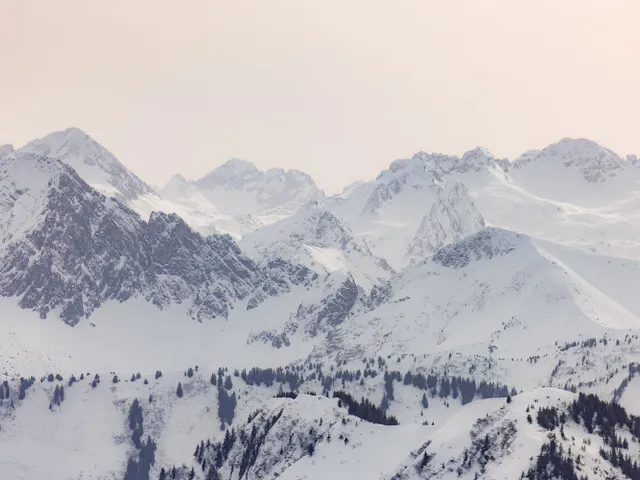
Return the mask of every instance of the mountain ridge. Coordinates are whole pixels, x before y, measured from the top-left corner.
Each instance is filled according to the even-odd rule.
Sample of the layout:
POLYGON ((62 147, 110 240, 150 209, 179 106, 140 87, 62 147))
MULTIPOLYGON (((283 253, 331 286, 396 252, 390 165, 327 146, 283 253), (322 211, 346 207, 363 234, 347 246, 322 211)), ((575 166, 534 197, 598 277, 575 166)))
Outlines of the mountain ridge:
POLYGON ((640 302, 636 290, 640 271, 640 216, 636 212, 640 190, 636 157, 623 158, 590 140, 566 139, 507 163, 480 146, 459 156, 421 153, 392 163, 373 180, 354 185, 326 199, 308 175, 274 168, 262 173, 250 162, 234 159, 219 167, 205 188, 180 176, 173 177, 164 195, 117 187, 83 169, 88 158, 101 174, 114 172, 98 160, 114 160, 73 128, 59 137, 0 155, 0 451, 0 476, 10 478, 177 480, 368 478, 384 480, 535 478, 542 471, 557 478, 626 479, 637 455, 640 387, 640 302), (615 418, 616 439, 600 420, 615 418))

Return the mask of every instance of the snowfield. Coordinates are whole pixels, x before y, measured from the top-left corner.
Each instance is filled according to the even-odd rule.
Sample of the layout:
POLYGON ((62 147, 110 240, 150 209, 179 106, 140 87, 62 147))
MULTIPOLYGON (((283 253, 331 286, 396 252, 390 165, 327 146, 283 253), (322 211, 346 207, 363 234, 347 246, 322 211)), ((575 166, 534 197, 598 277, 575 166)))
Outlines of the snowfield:
POLYGON ((73 127, 18 147, 0 146, 0 479, 302 480, 363 478, 380 480, 561 478, 590 479, 636 478, 632 461, 639 459, 640 371, 640 166, 635 156, 623 157, 587 139, 566 139, 511 160, 496 158, 481 146, 459 157, 425 152, 394 162, 375 179, 350 185, 341 194, 326 197, 309 176, 296 170, 260 170, 248 161, 232 159, 197 181, 175 175, 164 188, 152 189, 87 134, 73 127))

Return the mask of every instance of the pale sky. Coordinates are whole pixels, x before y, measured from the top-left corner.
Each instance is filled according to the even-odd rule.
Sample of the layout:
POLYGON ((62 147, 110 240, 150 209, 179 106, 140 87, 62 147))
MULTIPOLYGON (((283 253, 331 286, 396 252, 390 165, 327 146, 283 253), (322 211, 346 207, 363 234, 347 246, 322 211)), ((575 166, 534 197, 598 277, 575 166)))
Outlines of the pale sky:
POLYGON ((0 142, 20 146, 32 138, 71 126, 82 128, 108 148, 126 165, 150 184, 162 184, 176 171, 195 179, 234 156, 250 160, 263 169, 275 166, 305 170, 330 193, 353 181, 373 177, 394 159, 407 157, 420 150, 458 154, 482 144, 499 157, 515 157, 524 150, 543 147, 566 136, 586 136, 622 154, 640 153, 640 0, 418 0, 414 1, 198 0, 0 0, 0 142))

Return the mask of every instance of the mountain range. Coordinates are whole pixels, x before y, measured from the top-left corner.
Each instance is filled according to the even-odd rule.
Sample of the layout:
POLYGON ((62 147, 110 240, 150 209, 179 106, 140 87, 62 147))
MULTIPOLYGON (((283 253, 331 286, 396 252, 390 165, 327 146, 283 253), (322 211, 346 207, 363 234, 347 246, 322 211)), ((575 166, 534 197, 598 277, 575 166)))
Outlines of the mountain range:
POLYGON ((393 162, 374 179, 353 184, 337 195, 327 196, 306 173, 273 168, 264 172, 245 160, 232 159, 196 181, 176 175, 162 188, 151 188, 94 139, 75 127, 31 141, 21 148, 0 145, 0 452, 0 475, 4 478, 88 478, 309 479, 329 476, 386 479, 477 478, 635 478, 624 462, 639 455, 633 414, 639 415, 640 380, 634 379, 640 357, 640 302, 636 293, 640 276, 640 166, 635 156, 621 156, 589 139, 566 139, 510 160, 496 158, 482 146, 458 156, 422 152, 393 162), (618 409, 627 409, 594 430, 579 408, 618 409))

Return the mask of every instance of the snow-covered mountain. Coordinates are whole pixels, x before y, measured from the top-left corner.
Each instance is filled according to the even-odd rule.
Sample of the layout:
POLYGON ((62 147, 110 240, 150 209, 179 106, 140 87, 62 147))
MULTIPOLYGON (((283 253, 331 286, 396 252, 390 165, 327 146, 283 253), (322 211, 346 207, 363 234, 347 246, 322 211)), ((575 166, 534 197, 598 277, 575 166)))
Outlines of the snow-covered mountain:
POLYGON ((240 245, 246 253, 255 258, 287 258, 303 264, 311 269, 324 274, 340 270, 353 274, 357 284, 368 291, 376 284, 389 278, 393 271, 385 261, 374 256, 369 249, 364 239, 356 237, 345 223, 313 202, 302 208, 292 216, 245 235, 240 245))
POLYGON ((565 138, 539 151, 528 151, 514 162, 513 167, 519 169, 532 165, 540 164, 559 163, 568 168, 578 170, 587 182, 598 183, 605 181, 607 177, 615 176, 616 172, 623 168, 625 163, 623 159, 611 150, 601 146, 594 141, 582 138, 578 139, 565 138))
POLYGON ((87 134, 78 128, 69 128, 65 130, 52 133, 28 143, 18 151, 22 153, 28 153, 58 160, 72 167, 84 181, 103 194, 116 197, 126 202, 143 195, 153 194, 153 190, 117 160, 115 156, 87 134))
POLYGON ((153 213, 148 223, 118 201, 100 194, 84 182, 73 169, 57 160, 20 151, 1 159, 0 164, 0 240, 0 295, 19 298, 20 307, 37 310, 43 318, 55 310, 65 322, 73 324, 86 317, 108 300, 124 301, 139 295, 162 309, 173 303, 190 302, 189 314, 196 319, 227 317, 235 301, 252 296, 262 289, 273 294, 289 287, 289 282, 302 283, 312 274, 299 271, 292 278, 281 278, 277 286, 255 263, 244 256, 230 236, 214 235, 204 237, 190 229, 182 219, 173 214, 153 213))
POLYGON ((477 209, 464 184, 456 183, 447 185, 427 215, 424 216, 414 238, 408 246, 406 255, 410 261, 421 261, 444 246, 453 243, 482 229, 485 225, 484 219, 477 209))
POLYGON ((590 207, 601 206, 640 190, 640 177, 637 168, 611 150, 591 140, 565 138, 539 151, 528 152, 514 161, 510 173, 515 182, 527 191, 539 197, 590 207))
MULTIPOLYGON (((640 273, 640 262, 593 254, 534 239, 518 233, 489 227, 441 249, 432 257, 405 269, 374 293, 369 301, 355 306, 349 326, 341 328, 342 355, 388 356, 400 352, 425 355, 427 365, 438 364, 450 373, 467 371, 473 364, 476 376, 490 368, 490 375, 508 384, 517 384, 528 389, 545 384, 557 360, 546 359, 527 367, 525 375, 513 362, 555 351, 558 343, 568 343, 590 337, 597 337, 616 329, 640 329, 640 305, 635 296, 634 276, 640 273)), ((582 375, 590 376, 595 373, 586 369, 580 373, 574 368, 574 380, 582 375)))
POLYGON ((309 202, 315 202, 324 198, 324 194, 307 174, 294 170, 286 171, 276 168, 265 171, 258 170, 254 164, 240 159, 232 159, 197 181, 190 181, 177 174, 158 192, 163 200, 171 203, 173 211, 184 216, 193 227, 206 233, 206 229, 199 225, 207 224, 209 228, 232 235, 236 239, 263 226, 287 217, 309 202))
POLYGON ((473 225, 481 221, 472 200, 461 198, 469 195, 461 188, 457 190, 452 186, 462 181, 469 189, 483 188, 492 182, 505 181, 509 178, 496 159, 485 148, 479 147, 459 157, 419 152, 410 159, 395 161, 373 181, 364 183, 349 189, 341 194, 327 199, 324 207, 348 223, 356 234, 365 238, 374 254, 385 259, 396 269, 401 268, 416 255, 422 255, 428 251, 420 252, 420 243, 427 233, 421 227, 431 215, 433 222, 453 222, 462 226, 457 237, 433 233, 427 234, 437 236, 436 247, 443 246, 444 242, 453 240, 463 233, 465 228, 474 229, 473 225), (460 194, 461 200, 455 200, 450 197, 460 194), (435 218, 441 214, 449 218, 435 218))
POLYGON ((392 480, 444 479, 637 478, 632 461, 638 457, 640 331, 640 233, 638 161, 634 156, 622 157, 592 141, 566 139, 508 162, 479 147, 460 157, 422 153, 394 162, 374 180, 350 185, 341 194, 326 198, 305 173, 275 169, 262 172, 249 162, 233 159, 196 182, 177 175, 156 194, 85 133, 70 128, 18 148, 0 147, 0 453, 0 478, 167 480, 365 478, 392 480))
POLYGON ((231 159, 208 174, 194 182, 200 192, 215 205, 223 211, 234 214, 244 214, 285 216, 294 213, 297 209, 311 201, 318 201, 324 199, 324 194, 315 184, 311 177, 304 173, 297 170, 284 171, 278 168, 273 168, 266 171, 261 171, 252 163, 239 159, 231 159))

